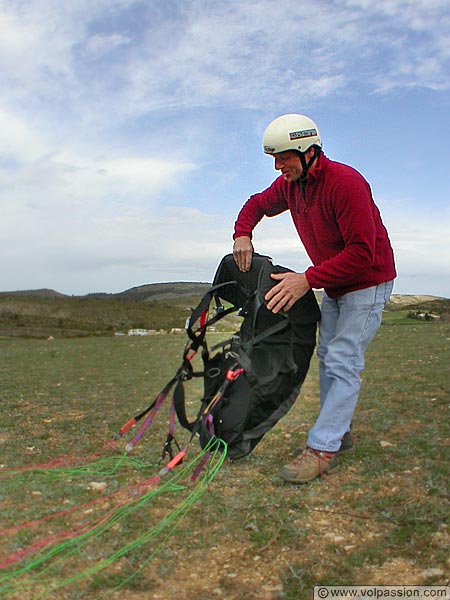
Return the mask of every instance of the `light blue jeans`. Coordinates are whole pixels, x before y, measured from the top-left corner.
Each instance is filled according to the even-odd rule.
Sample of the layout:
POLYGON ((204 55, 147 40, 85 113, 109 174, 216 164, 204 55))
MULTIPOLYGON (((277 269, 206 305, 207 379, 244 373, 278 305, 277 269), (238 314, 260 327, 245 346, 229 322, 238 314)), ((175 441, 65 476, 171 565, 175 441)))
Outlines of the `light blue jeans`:
POLYGON ((349 430, 361 387, 360 373, 364 367, 364 353, 380 327, 383 308, 388 301, 393 289, 393 280, 373 287, 348 293, 336 299, 332 299, 323 293, 317 353, 319 358, 320 400, 321 408, 319 416, 309 433, 308 446, 318 450, 334 452, 339 449, 342 437, 349 430))

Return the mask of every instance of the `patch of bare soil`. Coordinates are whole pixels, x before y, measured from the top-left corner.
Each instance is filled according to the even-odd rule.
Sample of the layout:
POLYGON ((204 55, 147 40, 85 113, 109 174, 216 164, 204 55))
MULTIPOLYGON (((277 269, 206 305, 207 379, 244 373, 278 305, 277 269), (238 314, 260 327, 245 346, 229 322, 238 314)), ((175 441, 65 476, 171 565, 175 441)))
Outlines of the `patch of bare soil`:
MULTIPOLYGON (((398 585, 441 584, 446 576, 443 569, 426 567, 418 560, 380 553, 378 560, 358 562, 356 558, 351 577, 339 570, 344 558, 355 556, 370 549, 382 548, 385 535, 395 524, 377 519, 372 507, 364 511, 351 509, 356 499, 363 500, 367 491, 358 475, 358 462, 348 458, 338 473, 304 486, 285 485, 275 477, 266 497, 258 500, 268 502, 266 507, 260 504, 245 511, 239 504, 239 491, 253 479, 267 485, 256 460, 250 460, 225 468, 222 478, 223 502, 231 507, 225 521, 209 524, 212 543, 208 545, 206 536, 195 529, 182 545, 174 540, 169 541, 163 556, 158 557, 144 570, 148 588, 145 593, 123 589, 112 597, 134 600, 206 600, 215 599, 238 600, 280 600, 286 597, 286 583, 288 579, 297 579, 300 588, 308 589, 308 581, 312 578, 316 584, 321 581, 330 580, 330 573, 338 572, 336 584, 383 585, 398 585), (273 534, 268 540, 260 541, 257 537, 259 526, 257 522, 261 519, 273 522, 273 534), (293 506, 280 517, 281 506, 287 504, 293 506), (286 529, 291 530, 291 537, 287 542, 286 529)), ((378 494, 396 494, 401 486, 408 485, 418 499, 423 490, 420 471, 401 473, 394 482, 389 478, 382 482, 378 494)), ((444 523, 433 539, 437 546, 444 547, 449 544, 449 533, 444 523)))

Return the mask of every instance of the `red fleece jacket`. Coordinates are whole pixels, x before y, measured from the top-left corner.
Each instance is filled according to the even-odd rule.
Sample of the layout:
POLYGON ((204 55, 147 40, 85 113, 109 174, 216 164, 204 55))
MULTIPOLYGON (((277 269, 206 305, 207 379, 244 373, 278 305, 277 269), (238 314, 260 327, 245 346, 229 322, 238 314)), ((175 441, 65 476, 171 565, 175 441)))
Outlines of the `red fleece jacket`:
POLYGON ((370 187, 361 174, 351 167, 328 159, 321 153, 314 168, 309 172, 305 194, 299 182, 286 182, 281 175, 272 185, 263 192, 251 196, 241 210, 236 221, 234 237, 247 236, 252 237, 253 229, 264 216, 274 216, 290 209, 293 221, 302 242, 314 266, 307 269, 305 274, 311 288, 324 288, 329 296, 335 298, 349 292, 377 285, 395 279, 396 273, 392 248, 378 209, 373 200, 370 187))

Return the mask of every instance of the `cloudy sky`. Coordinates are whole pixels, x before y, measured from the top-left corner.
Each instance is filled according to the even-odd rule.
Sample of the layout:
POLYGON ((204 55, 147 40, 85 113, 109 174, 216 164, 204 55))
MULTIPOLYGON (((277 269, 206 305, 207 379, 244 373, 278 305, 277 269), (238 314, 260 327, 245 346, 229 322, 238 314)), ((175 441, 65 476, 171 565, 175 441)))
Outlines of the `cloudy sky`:
MULTIPOLYGON (((266 125, 279 114, 299 111, 312 117, 320 127, 326 155, 361 170, 370 183, 394 247, 399 273, 395 293, 450 295, 450 8, 446 0, 196 0, 0 0, 0 291, 49 287, 65 294, 120 291, 145 283, 167 281, 210 281, 220 258, 231 250, 233 222, 241 206, 250 195, 267 187, 276 176, 272 159, 262 153, 261 138, 266 125)), ((303 270, 310 264, 287 215, 264 221, 255 231, 255 249, 296 270, 303 270)))

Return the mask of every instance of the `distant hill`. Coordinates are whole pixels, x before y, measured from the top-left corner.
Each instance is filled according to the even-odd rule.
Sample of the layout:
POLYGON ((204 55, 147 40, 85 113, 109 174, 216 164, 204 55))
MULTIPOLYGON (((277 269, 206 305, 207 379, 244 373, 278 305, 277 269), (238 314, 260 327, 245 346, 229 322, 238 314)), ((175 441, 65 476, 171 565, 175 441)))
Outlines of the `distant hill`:
POLYGON ((391 298, 386 309, 393 311, 404 311, 425 310, 439 314, 450 313, 450 299, 428 295, 394 295, 391 298))
POLYGON ((391 298, 390 303, 392 307, 397 306, 402 307, 415 305, 431 302, 438 300, 443 300, 442 298, 430 295, 396 295, 394 294, 391 298))
MULTIPOLYGON (((169 331, 173 328, 183 328, 187 318, 211 284, 200 282, 172 282, 141 285, 115 294, 101 293, 94 293, 83 296, 68 296, 51 289, 45 289, 4 292, 0 292, 0 337, 34 337, 38 338, 104 335, 112 335, 116 332, 125 332, 132 328, 140 328, 169 331)), ((427 295, 394 295, 386 309, 391 312, 428 311, 449 319, 450 309, 450 300, 427 295)), ((218 324, 220 328, 235 329, 240 321, 239 317, 230 317, 218 324)), ((319 300, 321 295, 317 292, 319 300)))
MULTIPOLYGON (((32 290, 27 290, 0 292, 0 297, 13 296, 43 298, 86 298, 131 300, 136 301, 161 301, 201 296, 208 290, 212 283, 202 282, 169 282, 165 283, 154 283, 133 287, 124 291, 115 293, 96 292, 78 296, 69 296, 54 290, 45 288, 32 290)), ((388 308, 392 310, 404 310, 405 308, 422 306, 430 303, 447 305, 450 299, 429 295, 416 295, 394 294, 391 298, 388 308)), ((321 296, 321 292, 317 292, 318 300, 321 296)))
POLYGON ((56 291, 51 289, 42 288, 42 289, 29 290, 15 291, 4 292, 0 292, 0 296, 17 296, 24 297, 47 298, 62 298, 67 296, 56 291))
POLYGON ((58 292, 54 290, 45 288, 33 290, 27 290, 0 292, 0 297, 9 296, 31 297, 42 298, 67 298, 71 297, 86 298, 95 298, 110 299, 115 298, 123 300, 163 300, 173 298, 179 298, 185 296, 202 296, 211 285, 210 283, 202 282, 170 282, 166 283, 158 283, 146 284, 128 289, 122 292, 112 293, 97 292, 79 296, 69 296, 58 292))
POLYGON ((202 296, 211 285, 210 283, 196 282, 170 282, 168 283, 162 283, 146 284, 131 288, 125 291, 113 294, 95 293, 87 295, 88 297, 95 298, 115 298, 126 301, 162 301, 166 300, 187 297, 202 296))
POLYGON ((97 293, 84 296, 68 296, 48 289, 5 292, 0 292, 0 337, 66 337, 100 335, 112 335, 116 332, 125 332, 129 329, 140 328, 169 331, 173 328, 183 328, 186 320, 205 292, 211 285, 207 283, 179 283, 150 284, 137 287, 115 294, 97 293))

